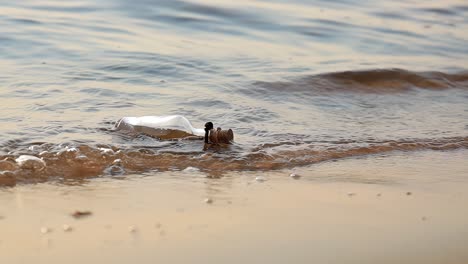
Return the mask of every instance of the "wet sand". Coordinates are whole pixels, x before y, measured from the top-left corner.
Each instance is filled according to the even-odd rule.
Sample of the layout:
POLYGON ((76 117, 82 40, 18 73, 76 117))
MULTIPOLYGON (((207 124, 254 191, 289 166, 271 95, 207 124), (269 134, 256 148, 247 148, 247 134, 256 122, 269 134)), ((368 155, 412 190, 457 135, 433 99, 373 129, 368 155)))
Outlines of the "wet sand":
POLYGON ((443 152, 426 151, 411 153, 400 152, 379 156, 370 156, 323 163, 303 168, 265 172, 231 172, 220 178, 209 178, 202 172, 189 168, 183 171, 153 172, 116 178, 96 178, 80 182, 28 184, 0 189, 0 263, 445 263, 468 263, 468 213, 466 206, 468 199, 468 166, 466 162, 467 150, 443 152), (91 211, 92 215, 76 219, 70 215, 77 210, 91 211), (291 171, 302 177, 296 180, 289 176, 291 171))

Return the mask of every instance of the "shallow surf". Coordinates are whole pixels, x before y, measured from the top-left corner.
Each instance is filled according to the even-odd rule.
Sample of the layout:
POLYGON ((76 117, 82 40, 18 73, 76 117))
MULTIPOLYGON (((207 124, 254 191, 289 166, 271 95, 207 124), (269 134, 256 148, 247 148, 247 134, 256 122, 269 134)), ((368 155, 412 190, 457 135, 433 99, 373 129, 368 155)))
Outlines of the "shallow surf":
POLYGON ((180 170, 190 166, 209 172, 267 170, 305 166, 322 161, 394 151, 466 149, 468 125, 467 40, 467 6, 459 1, 432 2, 380 1, 367 2, 345 1, 334 2, 320 1, 236 1, 199 2, 195 1, 79 1, 65 3, 58 1, 34 1, 12 2, 2 6, 0 37, 0 97, 1 103, 0 152, 3 173, 20 183, 71 177, 95 177, 152 171, 180 170), (233 129, 236 136, 234 145, 227 149, 203 152, 199 142, 167 141, 140 135, 130 135, 113 131, 114 124, 124 116, 157 116, 182 115, 198 128, 210 120, 220 127, 233 129), (43 159, 47 166, 40 172, 22 168, 15 160, 22 155, 32 155, 43 159))

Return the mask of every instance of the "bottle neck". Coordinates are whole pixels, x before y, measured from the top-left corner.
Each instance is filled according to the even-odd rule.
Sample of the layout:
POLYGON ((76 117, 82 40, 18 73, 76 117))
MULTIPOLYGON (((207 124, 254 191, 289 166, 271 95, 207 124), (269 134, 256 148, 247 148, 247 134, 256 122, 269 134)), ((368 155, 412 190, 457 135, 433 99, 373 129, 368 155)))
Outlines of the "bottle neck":
POLYGON ((205 143, 210 143, 208 142, 209 134, 209 129, 207 128, 205 128, 205 143))

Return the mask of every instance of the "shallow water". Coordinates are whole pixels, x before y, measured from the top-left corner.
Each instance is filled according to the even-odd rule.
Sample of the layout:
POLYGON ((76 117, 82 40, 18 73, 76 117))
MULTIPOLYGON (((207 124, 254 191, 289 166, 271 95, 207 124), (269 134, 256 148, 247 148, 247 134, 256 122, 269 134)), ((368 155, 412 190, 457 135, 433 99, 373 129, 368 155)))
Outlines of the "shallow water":
POLYGON ((398 151, 467 149, 468 144, 468 6, 465 1, 236 1, 104 1, 37 1, 3 2, 0 8, 0 96, 1 123, 0 156, 0 169, 18 182, 32 182, 53 179, 126 174, 151 170, 164 171, 194 167, 215 175, 228 171, 267 170, 309 165, 328 160, 398 151), (203 143, 195 141, 162 141, 142 135, 126 135, 112 130, 114 123, 123 116, 166 115, 182 114, 200 129, 206 121, 234 130, 236 143, 228 149, 202 151, 203 143), (47 166, 41 171, 21 168, 13 161, 23 154, 42 157, 47 166))

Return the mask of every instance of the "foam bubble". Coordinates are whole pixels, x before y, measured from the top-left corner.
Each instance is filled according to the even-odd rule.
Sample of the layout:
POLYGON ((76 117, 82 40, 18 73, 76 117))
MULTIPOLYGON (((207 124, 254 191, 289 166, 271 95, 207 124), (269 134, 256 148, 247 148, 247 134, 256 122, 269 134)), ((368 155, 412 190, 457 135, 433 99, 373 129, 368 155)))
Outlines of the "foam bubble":
POLYGON ((66 151, 69 152, 76 152, 79 150, 75 147, 70 147, 66 146, 66 151))
POLYGON ((289 176, 294 179, 299 179, 301 176, 295 173, 291 173, 289 176))
POLYGON ((44 169, 46 167, 46 163, 41 159, 37 157, 29 155, 21 155, 15 160, 22 169, 39 170, 39 171, 44 169))
POLYGON ((105 169, 104 171, 106 174, 115 175, 124 175, 125 173, 125 169, 120 166, 116 165, 111 165, 111 166, 105 169))
POLYGON ((198 168, 189 166, 190 167, 187 167, 182 171, 187 172, 198 172, 201 170, 199 169, 198 168))
POLYGON ((254 179, 258 182, 262 182, 266 181, 266 178, 262 176, 258 176, 254 179))
POLYGON ((100 151, 104 154, 114 154, 114 151, 112 149, 108 148, 99 148, 100 151))

